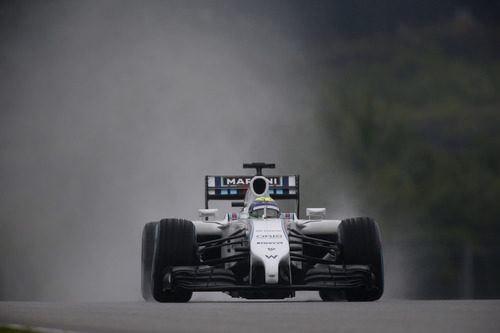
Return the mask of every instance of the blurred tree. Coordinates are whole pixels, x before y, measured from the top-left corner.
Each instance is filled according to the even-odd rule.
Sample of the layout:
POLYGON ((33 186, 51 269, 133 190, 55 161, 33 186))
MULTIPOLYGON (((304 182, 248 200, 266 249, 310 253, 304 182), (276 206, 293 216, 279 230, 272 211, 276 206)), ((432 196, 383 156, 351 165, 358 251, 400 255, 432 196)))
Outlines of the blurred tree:
MULTIPOLYGON (((481 27, 455 20, 448 24, 435 27, 401 31, 397 38, 382 36, 338 43, 331 55, 332 72, 327 78, 319 106, 319 116, 331 143, 335 148, 335 159, 341 162, 356 185, 357 194, 365 211, 372 211, 382 223, 387 234, 400 234, 411 229, 419 232, 411 234, 413 238, 431 240, 438 244, 452 247, 467 244, 477 249, 496 246, 496 238, 500 233, 500 207, 497 203, 500 196, 500 114, 500 61, 488 53, 487 43, 471 52, 466 43, 477 46, 485 35, 481 27)), ((444 275, 456 276, 457 269, 445 264, 442 268, 444 275)))

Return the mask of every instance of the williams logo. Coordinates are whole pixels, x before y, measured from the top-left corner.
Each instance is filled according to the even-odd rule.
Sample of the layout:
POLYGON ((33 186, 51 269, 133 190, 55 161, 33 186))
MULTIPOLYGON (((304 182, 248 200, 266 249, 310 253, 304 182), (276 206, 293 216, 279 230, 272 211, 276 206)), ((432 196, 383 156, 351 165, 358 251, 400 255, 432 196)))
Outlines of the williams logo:
POLYGON ((276 259, 277 257, 277 255, 266 255, 264 256, 268 259, 276 259))

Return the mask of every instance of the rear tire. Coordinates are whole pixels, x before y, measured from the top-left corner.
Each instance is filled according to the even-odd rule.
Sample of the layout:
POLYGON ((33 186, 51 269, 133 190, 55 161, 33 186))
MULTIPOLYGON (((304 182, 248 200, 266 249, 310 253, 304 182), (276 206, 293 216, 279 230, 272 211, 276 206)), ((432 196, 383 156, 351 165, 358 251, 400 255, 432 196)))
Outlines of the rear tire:
POLYGON ((194 225, 191 221, 180 219, 162 219, 159 223, 156 233, 155 247, 153 256, 152 281, 152 295, 155 300, 159 302, 188 302, 192 296, 192 292, 184 289, 179 288, 168 290, 163 289, 164 284, 163 279, 170 268, 174 266, 189 266, 196 265, 197 261, 197 249, 196 234, 194 225))
POLYGON ((153 257, 155 237, 155 229, 159 222, 149 222, 144 226, 142 236, 141 272, 141 287, 143 299, 147 301, 151 301, 154 299, 152 293, 152 273, 153 257))
POLYGON ((338 231, 338 242, 341 249, 344 265, 369 265, 375 277, 374 286, 370 288, 346 289, 345 294, 348 301, 373 301, 377 300, 382 296, 384 289, 383 263, 382 250, 380 239, 380 232, 378 226, 374 220, 370 218, 365 217, 363 218, 351 218, 343 220, 339 226, 338 231))

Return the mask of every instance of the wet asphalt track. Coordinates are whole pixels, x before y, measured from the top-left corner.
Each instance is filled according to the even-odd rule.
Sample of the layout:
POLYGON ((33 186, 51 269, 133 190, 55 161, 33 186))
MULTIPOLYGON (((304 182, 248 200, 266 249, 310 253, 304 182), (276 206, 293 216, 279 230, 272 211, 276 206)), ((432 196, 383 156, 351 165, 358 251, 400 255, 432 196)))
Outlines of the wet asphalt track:
POLYGON ((468 332, 500 332, 500 300, 478 301, 428 301, 382 300, 377 302, 365 303, 328 303, 317 301, 288 301, 192 302, 185 304, 163 304, 139 302, 107 303, 48 303, 26 302, 0 302, 0 323, 19 324, 33 326, 85 332, 251 332, 255 333, 280 332, 468 332))

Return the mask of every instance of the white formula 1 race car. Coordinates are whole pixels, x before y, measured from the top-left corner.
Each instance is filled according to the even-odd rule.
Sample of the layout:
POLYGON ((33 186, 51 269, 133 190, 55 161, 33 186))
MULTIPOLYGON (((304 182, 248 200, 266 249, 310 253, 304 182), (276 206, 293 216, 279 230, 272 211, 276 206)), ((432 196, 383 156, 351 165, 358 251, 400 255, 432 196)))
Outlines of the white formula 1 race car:
POLYGON ((142 293, 145 300, 155 300, 159 302, 188 302, 193 292, 210 291, 222 291, 233 297, 252 299, 281 299, 295 296, 297 290, 316 290, 324 301, 343 299, 351 301, 374 301, 382 296, 384 287, 383 264, 379 228, 372 218, 351 218, 340 220, 324 220, 325 208, 306 208, 307 219, 299 219, 299 176, 262 176, 262 168, 274 168, 274 164, 252 163, 243 165, 244 168, 256 168, 257 176, 205 176, 205 209, 199 209, 201 220, 196 221, 174 218, 168 218, 145 224, 142 236, 142 293), (232 200, 232 207, 242 207, 240 213, 226 213, 223 219, 216 219, 218 209, 209 209, 210 200, 232 200), (295 200, 295 212, 281 212, 276 200, 295 200))

